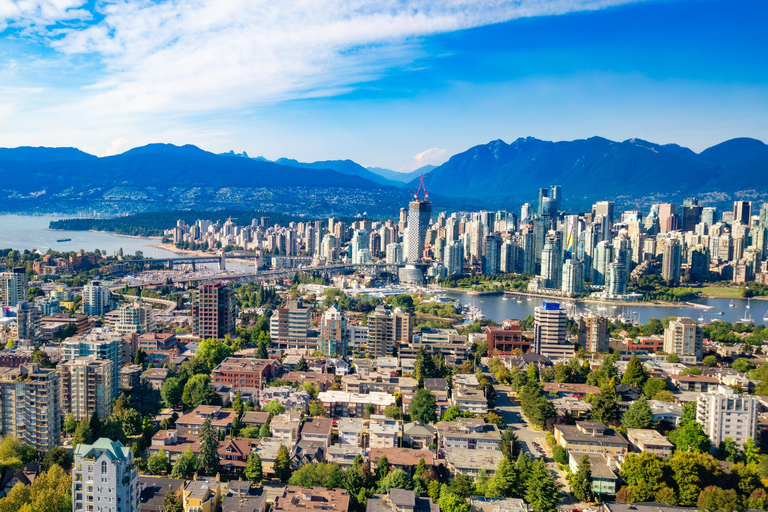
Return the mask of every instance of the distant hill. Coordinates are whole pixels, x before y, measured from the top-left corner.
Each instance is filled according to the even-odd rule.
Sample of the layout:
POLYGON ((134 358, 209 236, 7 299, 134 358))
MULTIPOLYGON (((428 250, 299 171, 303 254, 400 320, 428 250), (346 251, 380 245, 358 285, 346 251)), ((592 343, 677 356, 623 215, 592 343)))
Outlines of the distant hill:
POLYGON ((392 186, 399 186, 403 183, 396 182, 371 171, 351 160, 341 160, 319 161, 308 163, 300 162, 293 159, 281 158, 273 162, 276 164, 300 168, 322 170, 332 170, 343 174, 360 177, 378 184, 392 186))
POLYGON ((427 165, 410 172, 403 173, 384 168, 376 167, 367 167, 368 170, 381 176, 389 180, 397 182, 409 183, 411 181, 418 178, 423 174, 427 174, 437 167, 433 165, 427 165))
MULTIPOLYGON (((558 143, 529 138, 518 138, 510 144, 496 140, 455 155, 428 175, 428 191, 446 196, 482 200, 495 204, 515 205, 522 201, 535 201, 537 189, 554 184, 562 185, 564 204, 583 206, 598 200, 611 199, 623 206, 646 205, 655 200, 681 201, 685 197, 698 197, 706 202, 725 202, 741 197, 768 200, 768 146, 755 139, 734 139, 708 149, 699 154, 678 145, 659 145, 638 139, 616 142, 599 137, 558 143)), ((410 188, 418 187, 418 178, 410 182, 410 188)))

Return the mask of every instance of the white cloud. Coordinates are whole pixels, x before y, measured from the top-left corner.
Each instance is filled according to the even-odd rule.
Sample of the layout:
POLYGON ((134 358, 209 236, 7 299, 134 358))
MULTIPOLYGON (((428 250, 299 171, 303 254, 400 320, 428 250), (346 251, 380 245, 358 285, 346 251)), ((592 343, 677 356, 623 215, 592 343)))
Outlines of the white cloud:
POLYGON ((9 26, 30 30, 34 32, 45 31, 47 27, 62 21, 81 20, 91 19, 90 13, 84 8, 85 0, 0 0, 0 32, 9 26))
POLYGON ((115 155, 121 153, 129 148, 126 139, 121 137, 113 140, 110 145, 103 153, 104 156, 108 156, 115 155))
POLYGON ((442 148, 433 147, 419 153, 414 156, 415 168, 421 167, 427 165, 437 165, 443 163, 447 154, 447 150, 442 148))

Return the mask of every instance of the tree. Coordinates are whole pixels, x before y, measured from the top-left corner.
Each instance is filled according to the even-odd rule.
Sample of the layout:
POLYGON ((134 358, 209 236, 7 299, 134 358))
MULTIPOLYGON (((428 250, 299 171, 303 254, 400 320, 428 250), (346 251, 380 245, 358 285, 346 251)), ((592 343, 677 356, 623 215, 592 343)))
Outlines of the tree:
POLYGON ((77 426, 73 435, 73 444, 75 447, 80 444, 91 444, 94 440, 94 435, 91 429, 90 425, 90 421, 87 419, 83 419, 77 426))
POLYGON ((296 365, 296 371, 305 372, 309 370, 309 366, 306 360, 303 355, 302 355, 296 365))
POLYGON ((683 506, 693 506, 697 501, 699 494, 704 487, 718 483, 721 471, 717 462, 710 454, 687 451, 677 451, 668 459, 668 465, 672 473, 672 478, 677 487, 678 503, 683 506))
POLYGON ((757 447, 753 438, 748 438, 744 445, 744 456, 746 464, 757 464, 760 458, 759 451, 757 447))
POLYGON ((63 428, 64 431, 69 434, 73 434, 76 429, 78 424, 77 421, 71 413, 68 413, 64 419, 63 428))
POLYGON ((72 453, 60 446, 56 446, 47 452, 47 453, 43 459, 43 467, 46 471, 51 469, 52 465, 57 465, 67 472, 71 470, 74 461, 72 453))
POLYGON ((189 447, 178 457, 172 469, 171 477, 175 479, 188 479, 192 477, 197 470, 198 466, 198 458, 192 451, 191 447, 189 447))
POLYGON ((52 368, 55 366, 46 352, 38 347, 34 351, 32 355, 32 362, 38 364, 42 368, 52 368))
POLYGON ((501 431, 501 438, 499 442, 499 449, 503 455, 513 461, 514 456, 517 452, 517 445, 518 439, 514 430, 510 429, 506 429, 501 431))
POLYGON ((619 411, 616 396, 615 388, 611 381, 602 387, 599 394, 591 396, 592 414, 592 419, 599 422, 608 423, 616 421, 619 416, 619 411))
POLYGON ((443 414, 442 421, 448 422, 453 421, 458 418, 473 417, 472 413, 463 410, 457 406, 451 406, 447 408, 443 414))
POLYGON ((201 341, 195 354, 195 358, 205 364, 210 371, 225 359, 233 354, 232 349, 223 341, 218 339, 209 338, 201 340, 201 341))
POLYGON ((749 360, 745 358, 737 358, 733 363, 732 367, 736 370, 741 373, 745 373, 755 368, 755 365, 749 360))
POLYGON ((396 405, 393 404, 386 407, 384 411, 384 414, 387 418, 400 419, 402 418, 402 409, 396 405))
POLYGON ((189 408, 194 408, 200 405, 209 404, 214 400, 215 393, 210 386, 210 379, 208 375, 200 374, 192 376, 187 382, 184 387, 182 395, 182 401, 185 406, 189 408))
POLYGON ((424 380, 426 378, 433 378, 441 376, 439 371, 431 355, 427 353, 426 349, 423 346, 418 349, 414 365, 414 378, 419 382, 419 386, 423 386, 424 380))
POLYGON ((568 455, 566 450, 562 446, 558 445, 554 445, 552 448, 553 459, 560 464, 564 465, 568 464, 568 455))
POLYGON ((695 419, 686 421, 681 418, 680 426, 669 434, 670 441, 674 444, 678 450, 702 452, 709 449, 711 443, 700 424, 695 421, 695 419))
POLYGON ((728 437, 722 442, 721 448, 721 452, 725 460, 735 463, 741 459, 741 453, 738 445, 732 438, 728 437))
POLYGON ((676 399, 675 395, 669 390, 661 390, 656 393, 651 399, 672 403, 676 403, 676 399))
POLYGON ((627 484, 629 496, 632 502, 641 502, 653 500, 655 495, 660 491, 664 483, 664 470, 665 464, 659 457, 649 452, 644 452, 638 455, 634 453, 628 454, 621 469, 620 475, 627 484))
POLYGON ((182 395, 184 390, 179 379, 175 377, 168 377, 163 383, 160 391, 162 399, 166 407, 171 408, 178 406, 182 399, 182 395))
POLYGON ((585 502, 590 500, 592 497, 592 478, 591 465, 588 454, 583 454, 577 467, 577 469, 570 481, 572 491, 575 497, 581 501, 585 502))
POLYGON ((679 355, 675 353, 672 353, 667 356, 666 361, 669 363, 679 363, 680 359, 679 355))
POLYGON ((700 512, 742 512, 745 508, 740 497, 736 491, 732 489, 725 490, 715 486, 708 486, 699 495, 697 501, 700 512))
POLYGON ((179 502, 178 498, 172 487, 173 486, 169 486, 162 503, 162 512, 183 512, 183 506, 181 502, 179 502))
POLYGON ((259 437, 264 438, 271 437, 271 432, 268 424, 263 424, 265 425, 262 425, 259 431, 259 437))
POLYGON ((625 371, 622 377, 622 384, 637 386, 642 386, 648 378, 648 373, 636 355, 632 355, 625 371))
POLYGON ((71 476, 55 463, 49 470, 37 476, 31 485, 16 484, 0 501, 0 512, 68 512, 72 510, 72 502, 71 495, 72 483, 71 476))
POLYGON ((315 402, 311 402, 309 405, 309 415, 315 417, 322 417, 325 413, 325 409, 319 403, 315 402))
POLYGON ((702 363, 703 361, 703 364, 709 367, 713 367, 717 365, 717 360, 716 356, 712 355, 707 355, 709 356, 704 357, 702 363))
POLYGON ((200 443, 199 470, 203 475, 212 476, 216 475, 219 469, 218 446, 218 437, 212 426, 210 418, 207 418, 204 422, 200 429, 200 443))
POLYGON ((340 487, 342 483, 342 471, 338 465, 333 463, 318 463, 314 464, 308 464, 301 467, 292 474, 288 482, 291 485, 307 488, 315 487, 336 488, 340 487))
POLYGON ((154 475, 162 475, 167 473, 170 468, 166 453, 161 448, 158 452, 150 456, 147 460, 147 468, 150 473, 154 475))
POLYGON ((383 493, 387 493, 391 488, 402 489, 413 489, 413 483, 411 477, 403 469, 396 468, 391 471, 379 481, 378 492, 383 493))
POLYGON ((413 421, 419 421, 423 423, 432 423, 437 421, 436 402, 436 398, 427 390, 422 388, 417 391, 409 406, 409 413, 413 421))
POLYGON ((280 479, 280 481, 284 483, 288 481, 291 475, 291 468, 289 452, 285 446, 281 444, 278 450, 274 465, 276 477, 280 479))
POLYGON ((34 447, 22 442, 16 437, 11 435, 3 438, 0 444, 0 460, 18 459, 23 464, 27 464, 37 458, 37 453, 34 447))
POLYGON ((647 380, 643 386, 642 390, 644 395, 649 399, 654 399, 658 392, 668 389, 666 381, 660 378, 656 377, 652 377, 647 380))
POLYGON ((376 476, 379 480, 383 479, 389 472, 390 466, 386 455, 382 455, 377 463, 377 467, 376 476))
POLYGON ((489 480, 486 493, 490 497, 511 497, 519 492, 519 482, 517 470, 513 462, 506 457, 503 457, 498 466, 495 473, 489 480))
POLYGON ((531 463, 530 472, 527 481, 525 496, 525 500, 529 503, 534 512, 556 512, 560 500, 558 490, 556 483, 549 473, 544 463, 538 460, 531 463))
POLYGON ((443 492, 441 490, 438 501, 438 505, 441 511, 442 512, 469 512, 470 508, 465 499, 449 491, 443 492))
POLYGON ((640 397, 638 400, 634 401, 627 411, 623 415, 621 421, 622 425, 628 429, 646 429, 651 427, 653 423, 653 414, 649 405, 644 397, 640 397))
POLYGON ((272 400, 266 404, 262 409, 264 412, 268 412, 270 414, 270 418, 276 416, 285 412, 286 410, 285 406, 275 400, 272 400))
POLYGON ((252 453, 248 456, 247 463, 245 473, 245 477, 252 483, 256 484, 260 484, 263 479, 263 475, 262 462, 258 454, 252 453))

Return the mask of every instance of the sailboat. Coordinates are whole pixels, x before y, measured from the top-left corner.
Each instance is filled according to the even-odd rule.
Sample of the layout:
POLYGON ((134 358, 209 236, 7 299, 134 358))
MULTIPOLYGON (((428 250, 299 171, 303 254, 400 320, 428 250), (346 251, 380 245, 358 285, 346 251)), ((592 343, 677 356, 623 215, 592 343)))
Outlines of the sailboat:
POLYGON ((746 307, 746 309, 750 309, 751 308, 750 301, 751 303, 751 298, 748 298, 748 303, 746 307))
POLYGON ((729 307, 735 307, 735 305, 732 300, 731 300, 729 304, 729 307))
POLYGON ((739 319, 739 321, 746 324, 754 322, 750 315, 749 312, 750 311, 745 311, 745 315, 744 317, 739 319))

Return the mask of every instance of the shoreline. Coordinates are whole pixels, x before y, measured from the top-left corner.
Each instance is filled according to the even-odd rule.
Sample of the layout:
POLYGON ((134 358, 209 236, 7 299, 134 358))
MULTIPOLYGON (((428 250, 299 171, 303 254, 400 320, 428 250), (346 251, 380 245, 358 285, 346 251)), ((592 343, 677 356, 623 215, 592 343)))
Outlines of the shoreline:
POLYGON ((45 229, 46 231, 67 233, 86 232, 105 234, 118 237, 138 239, 162 240, 162 236, 150 236, 134 235, 120 234, 112 232, 101 230, 76 230, 56 229, 52 229, 49 227, 45 229))
POLYGON ((170 243, 157 243, 155 244, 151 244, 151 247, 162 249, 167 251, 179 254, 183 254, 199 256, 208 257, 214 256, 218 256, 198 250, 193 250, 181 249, 170 243))

